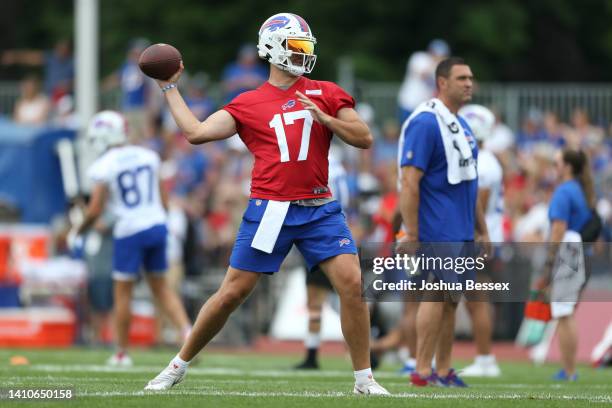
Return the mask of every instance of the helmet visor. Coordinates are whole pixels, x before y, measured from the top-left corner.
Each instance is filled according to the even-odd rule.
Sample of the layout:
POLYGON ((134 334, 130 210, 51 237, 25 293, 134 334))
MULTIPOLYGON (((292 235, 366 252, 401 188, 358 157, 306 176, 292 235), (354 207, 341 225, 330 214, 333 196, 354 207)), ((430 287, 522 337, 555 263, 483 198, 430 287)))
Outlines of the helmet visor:
POLYGON ((287 41, 287 49, 293 52, 306 54, 307 55, 314 55, 314 42, 310 40, 290 38, 287 41))

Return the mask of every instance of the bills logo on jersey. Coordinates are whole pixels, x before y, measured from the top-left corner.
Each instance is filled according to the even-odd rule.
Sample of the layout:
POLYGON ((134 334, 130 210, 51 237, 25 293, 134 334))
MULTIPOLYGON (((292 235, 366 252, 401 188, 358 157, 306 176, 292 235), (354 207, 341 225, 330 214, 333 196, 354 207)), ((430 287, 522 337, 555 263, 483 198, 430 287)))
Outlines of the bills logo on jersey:
POLYGON ((281 106, 281 109, 284 111, 292 108, 296 105, 296 101, 292 99, 291 99, 281 106))
POLYGON ((350 245, 351 241, 347 238, 342 238, 344 239, 339 240, 339 246, 342 247, 346 245, 350 245))
POLYGON ((262 25, 261 30, 269 29, 271 31, 275 31, 286 26, 290 21, 289 17, 284 16, 280 15, 282 16, 276 16, 273 18, 265 22, 263 26, 262 25))

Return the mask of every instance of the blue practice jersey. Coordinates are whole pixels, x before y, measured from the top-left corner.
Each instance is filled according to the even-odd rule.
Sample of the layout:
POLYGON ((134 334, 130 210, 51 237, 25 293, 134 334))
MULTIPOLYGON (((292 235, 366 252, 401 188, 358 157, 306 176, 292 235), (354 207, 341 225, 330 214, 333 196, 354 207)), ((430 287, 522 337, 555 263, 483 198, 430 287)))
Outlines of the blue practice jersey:
MULTIPOLYGON (((478 187, 478 180, 463 181, 455 185, 449 184, 447 177, 447 161, 441 134, 435 114, 431 112, 423 112, 412 118, 400 140, 400 150, 399 163, 400 167, 413 166, 421 169, 424 173, 420 183, 420 198, 418 215, 419 229, 419 241, 424 242, 453 242, 470 241, 474 240, 475 215, 478 187)), ((458 117, 468 139, 475 160, 478 155, 478 149, 468 124, 463 118, 458 117)))
POLYGON ((146 106, 147 82, 147 79, 136 63, 125 63, 121 68, 120 73, 122 96, 122 109, 126 111, 142 109, 146 106))

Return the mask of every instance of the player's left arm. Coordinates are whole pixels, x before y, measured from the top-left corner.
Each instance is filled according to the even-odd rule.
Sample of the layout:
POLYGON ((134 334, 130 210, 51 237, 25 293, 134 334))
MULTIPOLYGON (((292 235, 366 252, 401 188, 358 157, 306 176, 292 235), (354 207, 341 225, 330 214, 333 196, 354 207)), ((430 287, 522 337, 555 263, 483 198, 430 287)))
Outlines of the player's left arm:
POLYGON ((476 231, 478 234, 480 243, 483 245, 483 252, 486 254, 491 255, 491 245, 487 227, 484 214, 484 207, 481 196, 479 193, 478 196, 476 206, 476 231))
POLYGON ((539 290, 550 285, 552 277, 552 271, 557 252, 567 229, 567 221, 560 219, 553 219, 551 223, 551 228, 549 241, 547 251, 547 256, 542 277, 539 283, 539 290))
POLYGON ((489 203, 490 196, 491 190, 490 188, 479 188, 478 191, 478 200, 480 201, 481 207, 484 213, 488 207, 489 203))
POLYGON ((76 236, 80 235, 87 231, 95 222, 102 213, 106 203, 108 192, 107 186, 103 183, 97 183, 92 190, 91 198, 88 206, 86 210, 85 216, 83 221, 76 230, 76 236))
POLYGON ((333 133, 339 137, 346 143, 353 146, 364 149, 370 148, 373 142, 373 138, 368 126, 359 116, 353 108, 346 107, 339 109, 335 117, 324 112, 311 100, 307 96, 296 90, 297 100, 301 102, 306 110, 310 111, 314 119, 318 122, 329 128, 333 133))
POLYGON ((163 207, 166 212, 168 212, 169 206, 169 200, 168 193, 164 187, 162 182, 160 179, 159 184, 159 189, 161 202, 163 207))

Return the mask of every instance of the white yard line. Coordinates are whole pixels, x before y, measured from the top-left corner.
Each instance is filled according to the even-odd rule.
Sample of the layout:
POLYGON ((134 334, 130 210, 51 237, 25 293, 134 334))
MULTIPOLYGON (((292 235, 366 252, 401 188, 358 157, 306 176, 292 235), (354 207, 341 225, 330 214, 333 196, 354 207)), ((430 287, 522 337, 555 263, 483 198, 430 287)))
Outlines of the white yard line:
MULTIPOLYGON (((89 382, 96 383, 100 382, 100 378, 93 378, 68 376, 49 375, 43 376, 15 376, 5 377, 4 384, 16 385, 31 381, 36 381, 47 380, 57 382, 89 382)), ((253 376, 252 371, 242 371, 238 372, 232 369, 198 369, 194 368, 189 370, 189 377, 200 374, 203 375, 232 375, 264 377, 268 376, 273 377, 281 371, 273 370, 261 370, 253 376)), ((470 384, 480 388, 537 389, 545 389, 554 390, 564 388, 565 384, 556 383, 552 384, 501 383, 488 383, 484 384, 470 381, 470 384)), ((133 372, 137 373, 141 372, 152 373, 156 372, 153 368, 149 369, 139 369, 135 367, 124 369, 102 366, 94 366, 103 369, 90 371, 95 372, 133 372)), ((222 384, 242 383, 247 384, 265 383, 270 381, 259 379, 255 379, 251 378, 242 380, 238 379, 229 379, 225 380, 215 379, 215 383, 222 384)), ((62 369, 63 366, 54 366, 51 368, 48 366, 31 366, 37 370, 45 372, 67 372, 71 371, 78 372, 86 371, 83 366, 78 366, 84 369, 78 370, 72 370, 62 369)), ((281 372, 285 374, 290 373, 297 377, 302 376, 314 377, 325 376, 326 371, 316 373, 302 372, 281 372)), ((396 374, 383 372, 376 375, 377 378, 392 378, 398 380, 404 379, 396 374)), ((609 389, 610 385, 600 384, 588 384, 588 389, 609 389)), ((114 380, 118 382, 128 382, 141 383, 142 379, 132 378, 123 378, 114 380)), ((275 379, 274 384, 290 384, 289 380, 281 380, 275 379)), ((345 374, 344 372, 337 372, 340 377, 340 373, 345 374)))
MULTIPOLYGON (((490 391, 483 393, 465 392, 466 393, 448 392, 400 393, 390 396, 394 398, 455 399, 504 400, 527 399, 569 401, 573 400, 603 403, 612 403, 612 396, 566 395, 546 393, 546 389, 553 392, 563 388, 562 384, 533 384, 489 383, 487 384, 476 384, 476 387, 527 390, 538 389, 539 393, 535 394, 528 391, 516 393, 494 393, 490 391)), ((311 372, 284 370, 246 370, 235 368, 194 367, 189 369, 189 375, 259 377, 259 379, 211 380, 219 384, 239 384, 266 382, 263 378, 348 377, 346 387, 350 388, 352 377, 349 371, 329 371, 311 372)), ((161 392, 162 395, 225 396, 250 397, 328 398, 347 397, 352 395, 348 392, 270 392, 224 391, 213 388, 197 390, 189 389, 182 390, 180 387, 167 392, 161 392)), ((142 373, 155 374, 161 370, 160 366, 111 367, 102 365, 75 364, 71 365, 47 364, 27 366, 29 370, 49 373, 86 372, 109 373, 142 373)), ((100 382, 100 379, 81 377, 59 376, 50 375, 44 376, 12 376, 6 381, 12 385, 23 384, 23 381, 32 381, 47 379, 54 382, 70 382, 74 383, 85 382, 100 382)), ((132 391, 88 392, 77 392, 77 397, 147 396, 152 393, 141 391, 132 391)), ((389 372, 379 372, 376 378, 386 378, 401 379, 397 374, 389 372)), ((604 384, 587 385, 592 389, 608 389, 604 384)), ((143 381, 134 379, 122 379, 121 382, 139 383, 143 381)))
MULTIPOLYGON (((208 396, 214 396, 227 397, 231 396, 244 397, 283 397, 306 398, 323 398, 354 397, 351 393, 345 392, 257 392, 235 391, 207 390, 196 391, 194 390, 184 390, 177 389, 170 391, 153 393, 144 391, 126 392, 117 391, 107 392, 77 392, 76 397, 103 397, 124 396, 141 397, 155 395, 208 396)), ((451 400, 458 399, 465 400, 469 399, 484 400, 517 400, 521 399, 540 400, 604 402, 612 402, 612 396, 587 396, 565 395, 543 395, 539 396, 519 394, 496 394, 462 393, 457 394, 447 393, 400 393, 382 398, 415 398, 437 400, 449 399, 451 400)))
MULTIPOLYGON (((312 372, 292 370, 246 370, 235 368, 215 368, 193 367, 188 370, 190 375, 217 375, 240 376, 271 377, 345 377, 352 378, 352 374, 350 370, 342 371, 332 371, 328 370, 317 372, 312 372)), ((155 366, 114 367, 102 365, 88 365, 78 364, 68 365, 44 364, 42 365, 32 365, 27 367, 35 371, 52 372, 98 372, 121 373, 159 373, 164 367, 160 365, 155 366)), ((397 375, 390 373, 378 373, 376 377, 383 378, 397 378, 397 375)))

